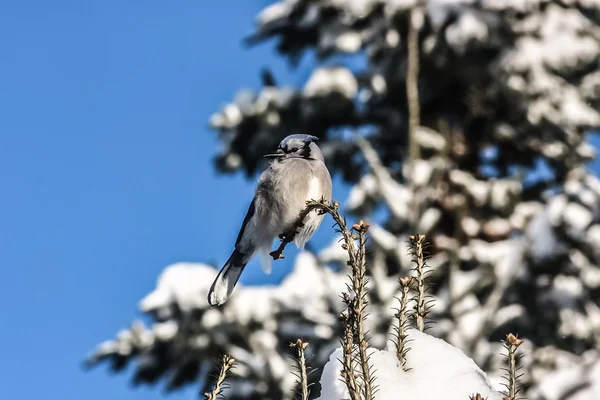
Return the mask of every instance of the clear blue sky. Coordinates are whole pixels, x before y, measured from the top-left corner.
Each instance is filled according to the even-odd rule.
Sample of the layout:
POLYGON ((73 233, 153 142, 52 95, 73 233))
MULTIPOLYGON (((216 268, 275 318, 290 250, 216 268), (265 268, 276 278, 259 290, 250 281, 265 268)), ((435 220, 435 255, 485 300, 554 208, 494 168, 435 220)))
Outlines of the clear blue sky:
MULTIPOLYGON (((210 160, 219 147, 215 134, 206 128, 210 114, 231 98, 239 87, 259 87, 259 69, 268 64, 287 82, 301 82, 303 72, 292 72, 268 45, 244 50, 241 39, 252 30, 255 16, 268 0, 100 1, 2 1, 0 9, 0 221, 0 293, 1 315, 0 398, 9 400, 33 399, 68 400, 163 399, 162 387, 130 389, 129 374, 110 375, 105 367, 86 372, 80 366, 87 352, 138 316, 136 303, 154 287, 156 279, 166 265, 179 261, 222 262, 227 258, 253 192, 253 183, 240 176, 216 176, 210 160)), ((247 283, 264 279, 255 264, 242 279, 247 283)), ((197 387, 170 395, 176 399, 197 399, 197 387)), ((286 268, 279 269, 273 278, 280 279, 286 268)))

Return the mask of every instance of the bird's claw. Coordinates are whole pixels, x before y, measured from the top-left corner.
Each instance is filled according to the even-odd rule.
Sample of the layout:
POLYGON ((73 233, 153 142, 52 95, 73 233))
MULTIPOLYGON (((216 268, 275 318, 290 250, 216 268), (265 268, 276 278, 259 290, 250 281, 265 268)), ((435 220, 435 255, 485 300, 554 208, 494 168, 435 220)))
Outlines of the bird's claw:
POLYGON ((268 254, 273 258, 273 260, 281 259, 285 258, 284 254, 278 250, 275 250, 268 254))

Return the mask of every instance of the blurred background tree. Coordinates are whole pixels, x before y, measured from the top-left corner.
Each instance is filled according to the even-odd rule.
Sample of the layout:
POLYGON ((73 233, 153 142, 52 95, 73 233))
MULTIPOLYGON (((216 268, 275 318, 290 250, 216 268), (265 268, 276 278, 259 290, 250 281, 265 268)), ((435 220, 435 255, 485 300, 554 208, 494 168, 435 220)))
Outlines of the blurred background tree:
MULTIPOLYGON (((430 332, 461 348, 498 381, 501 367, 501 339, 510 331, 524 338, 525 396, 530 399, 600 399, 600 268, 600 181, 585 168, 596 154, 587 137, 600 126, 600 2, 589 0, 557 1, 477 1, 287 0, 274 3, 258 14, 255 32, 246 39, 248 45, 273 40, 279 53, 293 65, 312 57, 315 65, 302 88, 283 86, 267 68, 262 76, 264 86, 259 92, 241 91, 209 121, 223 144, 214 164, 219 171, 253 176, 261 169, 262 155, 291 132, 305 132, 318 136, 330 170, 352 188, 344 207, 350 218, 370 220, 370 326, 373 346, 385 346, 398 288, 396 278, 408 274, 407 235, 417 232, 426 233, 432 245, 434 323, 430 332)), ((98 347, 88 360, 89 366, 108 361, 116 371, 134 361, 136 384, 165 380, 169 388, 208 382, 220 353, 226 352, 241 362, 226 394, 229 399, 287 399, 293 396, 288 344, 300 337, 310 343, 311 367, 322 367, 338 343, 340 300, 345 278, 345 256, 336 241, 316 254, 300 253, 291 274, 278 286, 242 287, 223 308, 209 309, 205 294, 216 271, 201 264, 177 264, 164 270, 156 289, 142 300, 139 308, 153 319, 150 327, 138 322, 98 347)))

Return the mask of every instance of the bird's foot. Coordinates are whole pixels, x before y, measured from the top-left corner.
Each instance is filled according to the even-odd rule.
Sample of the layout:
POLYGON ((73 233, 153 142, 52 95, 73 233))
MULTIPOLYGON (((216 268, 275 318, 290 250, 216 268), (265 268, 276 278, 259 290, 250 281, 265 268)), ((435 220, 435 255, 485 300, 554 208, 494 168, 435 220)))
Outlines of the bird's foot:
POLYGON ((272 260, 276 260, 286 258, 280 249, 276 249, 278 250, 273 251, 270 253, 268 254, 274 259, 272 260))
POLYGON ((291 231, 283 233, 278 236, 281 241, 284 242, 288 243, 292 242, 295 238, 296 233, 297 235, 297 230, 293 231, 291 231))

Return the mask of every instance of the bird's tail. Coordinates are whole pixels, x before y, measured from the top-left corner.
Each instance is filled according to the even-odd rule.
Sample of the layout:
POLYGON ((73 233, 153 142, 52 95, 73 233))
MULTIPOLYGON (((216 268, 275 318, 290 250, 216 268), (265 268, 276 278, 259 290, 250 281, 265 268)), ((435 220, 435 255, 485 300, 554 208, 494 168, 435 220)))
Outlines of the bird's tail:
POLYGON ((244 269, 250 258, 250 257, 239 250, 235 249, 231 256, 222 268, 217 276, 210 289, 208 295, 208 301, 211 306, 219 306, 225 303, 230 296, 244 269))

